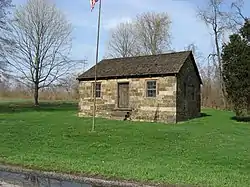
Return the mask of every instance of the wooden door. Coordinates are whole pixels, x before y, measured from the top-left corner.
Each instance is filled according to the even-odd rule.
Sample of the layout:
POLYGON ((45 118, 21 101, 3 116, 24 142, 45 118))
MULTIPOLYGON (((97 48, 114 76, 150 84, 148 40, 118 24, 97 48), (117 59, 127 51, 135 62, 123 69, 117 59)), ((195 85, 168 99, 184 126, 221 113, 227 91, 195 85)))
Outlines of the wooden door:
POLYGON ((118 83, 118 107, 121 108, 128 108, 129 106, 129 83, 118 83))

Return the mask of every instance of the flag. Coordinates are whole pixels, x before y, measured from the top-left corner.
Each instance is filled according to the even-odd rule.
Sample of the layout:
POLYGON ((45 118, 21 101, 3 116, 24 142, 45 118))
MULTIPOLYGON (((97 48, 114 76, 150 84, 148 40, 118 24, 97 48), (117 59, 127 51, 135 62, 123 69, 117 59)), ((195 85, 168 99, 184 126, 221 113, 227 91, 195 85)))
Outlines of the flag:
POLYGON ((99 0, 90 0, 91 7, 91 11, 94 9, 95 3, 99 2, 97 1, 99 0))

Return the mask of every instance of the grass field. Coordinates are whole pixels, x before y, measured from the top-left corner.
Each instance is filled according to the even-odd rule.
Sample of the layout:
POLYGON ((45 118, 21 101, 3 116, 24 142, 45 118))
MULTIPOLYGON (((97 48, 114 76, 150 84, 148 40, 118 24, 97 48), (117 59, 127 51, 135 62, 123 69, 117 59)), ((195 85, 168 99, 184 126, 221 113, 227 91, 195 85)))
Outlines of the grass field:
POLYGON ((232 120, 233 113, 208 109, 203 111, 206 116, 176 125, 168 125, 153 123, 144 123, 124 121, 111 121, 97 118, 96 133, 90 133, 92 118, 77 118, 77 103, 43 103, 39 109, 34 109, 29 101, 24 102, 4 102, 0 103, 0 163, 8 164, 21 165, 31 168, 50 171, 56 171, 94 176, 101 176, 105 178, 112 178, 130 180, 156 182, 171 184, 185 184, 219 186, 250 186, 250 123, 240 123, 232 120))

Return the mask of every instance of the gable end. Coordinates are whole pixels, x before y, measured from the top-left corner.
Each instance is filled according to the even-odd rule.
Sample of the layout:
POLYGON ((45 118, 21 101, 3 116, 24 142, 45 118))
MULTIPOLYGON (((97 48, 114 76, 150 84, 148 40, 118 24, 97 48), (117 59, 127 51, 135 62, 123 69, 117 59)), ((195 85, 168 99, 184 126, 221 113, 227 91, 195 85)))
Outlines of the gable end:
POLYGON ((185 68, 185 64, 188 63, 189 59, 191 59, 192 64, 195 70, 197 76, 199 80, 201 85, 203 85, 203 84, 199 71, 196 63, 192 52, 190 50, 190 53, 187 57, 185 61, 181 67, 178 73, 180 73, 182 70, 184 66, 185 68))

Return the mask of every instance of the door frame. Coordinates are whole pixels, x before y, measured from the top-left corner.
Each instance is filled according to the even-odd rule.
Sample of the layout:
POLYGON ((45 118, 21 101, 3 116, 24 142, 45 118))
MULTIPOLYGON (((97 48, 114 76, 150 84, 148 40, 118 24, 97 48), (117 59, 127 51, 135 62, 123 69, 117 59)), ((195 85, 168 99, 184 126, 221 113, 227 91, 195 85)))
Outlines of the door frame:
POLYGON ((125 107, 120 107, 119 104, 119 85, 122 84, 127 84, 128 86, 128 94, 127 92, 128 96, 128 107, 124 108, 127 109, 129 108, 129 82, 127 81, 123 81, 125 82, 117 82, 117 108, 122 109, 125 107))

